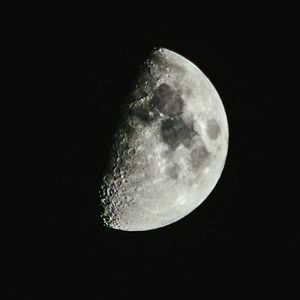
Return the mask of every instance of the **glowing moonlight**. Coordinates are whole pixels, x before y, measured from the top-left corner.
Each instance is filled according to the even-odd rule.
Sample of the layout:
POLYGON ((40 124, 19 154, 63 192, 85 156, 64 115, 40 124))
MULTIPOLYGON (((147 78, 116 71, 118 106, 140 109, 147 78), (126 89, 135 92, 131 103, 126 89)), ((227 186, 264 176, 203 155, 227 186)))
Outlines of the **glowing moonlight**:
POLYGON ((205 75, 192 63, 180 55, 166 49, 156 49, 150 55, 141 69, 135 86, 123 108, 123 118, 115 134, 108 167, 102 181, 100 191, 101 219, 105 226, 116 229, 131 231, 139 231, 155 229, 173 223, 187 215, 202 203, 214 188, 222 172, 225 163, 228 147, 228 139, 229 135, 226 114, 220 98, 214 87, 205 75))

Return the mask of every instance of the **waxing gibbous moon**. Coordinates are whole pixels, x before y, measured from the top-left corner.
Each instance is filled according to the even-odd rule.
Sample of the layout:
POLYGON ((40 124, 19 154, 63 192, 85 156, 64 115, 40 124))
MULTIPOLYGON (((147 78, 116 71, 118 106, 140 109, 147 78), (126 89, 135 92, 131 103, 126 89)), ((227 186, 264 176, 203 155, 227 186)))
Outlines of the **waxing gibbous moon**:
POLYGON ((161 48, 153 50, 142 67, 138 76, 134 87, 124 105, 122 112, 122 118, 115 133, 107 169, 101 182, 100 193, 101 219, 104 225, 111 228, 128 231, 143 231, 159 228, 175 222, 186 216, 201 204, 212 191, 221 175, 227 155, 229 134, 226 114, 221 100, 215 88, 206 76, 191 62, 182 56, 170 50, 161 48))

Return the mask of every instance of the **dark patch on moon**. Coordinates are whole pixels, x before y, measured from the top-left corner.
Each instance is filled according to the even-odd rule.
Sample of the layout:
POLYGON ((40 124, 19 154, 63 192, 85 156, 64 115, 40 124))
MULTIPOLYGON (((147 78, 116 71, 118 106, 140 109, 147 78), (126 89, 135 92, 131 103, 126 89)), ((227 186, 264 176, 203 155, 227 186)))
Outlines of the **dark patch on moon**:
POLYGON ((215 140, 219 135, 221 131, 219 125, 215 119, 211 119, 209 120, 208 120, 206 125, 207 127, 207 133, 210 139, 215 140))
POLYGON ((176 178, 177 180, 180 172, 180 167, 179 165, 175 163, 176 164, 171 164, 173 165, 166 170, 168 171, 166 171, 169 177, 176 180, 176 178))
POLYGON ((174 116, 182 114, 183 110, 184 103, 183 100, 180 95, 179 91, 172 90, 170 86, 164 83, 163 83, 154 91, 154 95, 152 99, 152 105, 158 109, 161 113, 171 116, 174 116))
POLYGON ((191 153, 191 164, 193 169, 199 169, 199 168, 204 166, 208 163, 208 159, 210 156, 210 154, 207 149, 205 145, 203 145, 198 148, 193 149, 191 153))
POLYGON ((191 97, 193 94, 193 92, 191 88, 187 87, 185 89, 185 93, 187 97, 191 97))
POLYGON ((159 115, 157 111, 153 109, 150 109, 146 107, 142 106, 143 107, 139 107, 136 111, 136 115, 140 120, 148 125, 149 124, 157 119, 159 115))
POLYGON ((167 144, 168 144, 171 149, 174 150, 181 144, 185 145, 186 147, 190 147, 192 138, 194 137, 196 133, 191 125, 185 123, 183 119, 179 116, 169 118, 163 121, 161 127, 161 133, 163 141, 167 144))

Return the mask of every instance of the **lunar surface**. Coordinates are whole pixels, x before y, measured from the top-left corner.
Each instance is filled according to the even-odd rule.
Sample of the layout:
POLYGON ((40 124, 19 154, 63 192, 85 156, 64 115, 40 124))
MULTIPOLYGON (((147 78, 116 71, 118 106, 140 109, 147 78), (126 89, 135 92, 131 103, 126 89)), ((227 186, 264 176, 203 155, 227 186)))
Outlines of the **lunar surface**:
POLYGON ((229 134, 226 114, 221 99, 209 79, 191 62, 175 52, 161 48, 153 50, 141 68, 134 87, 124 105, 122 112, 122 118, 115 133, 108 166, 101 183, 100 192, 101 220, 104 225, 111 228, 128 231, 141 231, 159 228, 177 221, 187 215, 200 205, 212 191, 221 175, 227 155, 229 134))

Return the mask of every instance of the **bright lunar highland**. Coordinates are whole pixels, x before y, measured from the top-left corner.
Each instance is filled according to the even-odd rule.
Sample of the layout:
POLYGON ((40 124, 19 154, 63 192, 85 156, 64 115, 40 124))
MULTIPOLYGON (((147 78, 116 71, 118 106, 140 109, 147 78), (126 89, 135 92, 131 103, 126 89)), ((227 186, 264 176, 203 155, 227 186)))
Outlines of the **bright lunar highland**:
POLYGON ((101 219, 104 225, 111 228, 128 231, 143 231, 159 228, 177 221, 187 215, 200 205, 212 191, 220 177, 224 166, 227 154, 229 133, 226 115, 222 102, 215 88, 206 76, 191 62, 182 56, 174 52, 163 48, 159 48, 152 51, 142 67, 131 92, 122 109, 122 117, 114 136, 113 143, 107 168, 101 182, 100 193, 101 219))

